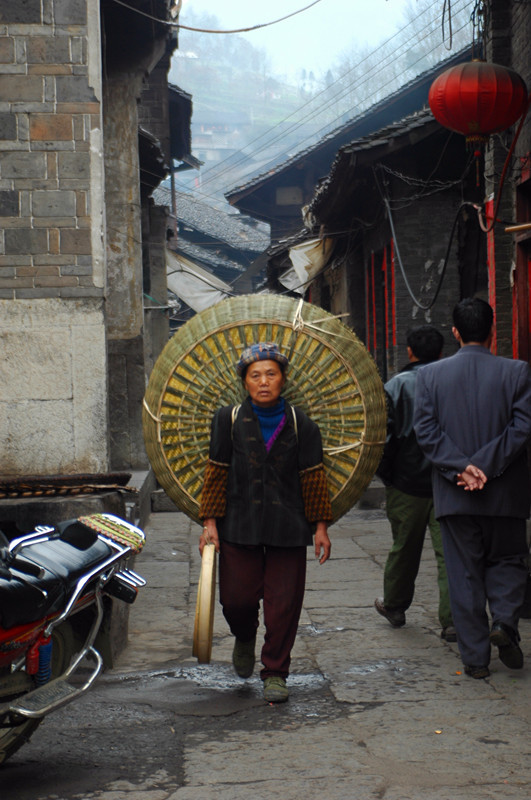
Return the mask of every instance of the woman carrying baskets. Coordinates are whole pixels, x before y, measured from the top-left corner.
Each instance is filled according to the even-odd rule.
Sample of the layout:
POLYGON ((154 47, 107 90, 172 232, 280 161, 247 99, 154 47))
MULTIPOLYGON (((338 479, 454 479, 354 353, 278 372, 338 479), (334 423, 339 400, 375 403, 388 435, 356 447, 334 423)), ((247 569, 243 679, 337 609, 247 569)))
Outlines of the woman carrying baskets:
POLYGON ((199 545, 201 554, 206 543, 213 543, 219 553, 220 598, 224 615, 235 638, 233 665, 239 677, 248 678, 254 670, 259 604, 263 599, 265 638, 261 653, 264 698, 269 702, 283 702, 288 699, 287 678, 304 595, 306 568, 306 547, 314 542, 315 554, 321 565, 330 557, 331 544, 326 530, 333 518, 323 464, 321 437, 318 426, 301 411, 289 405, 281 395, 286 379, 288 360, 272 342, 259 342, 244 349, 236 368, 248 393, 243 405, 223 407, 215 413, 212 423, 209 458, 205 474, 199 514, 204 526, 199 545))

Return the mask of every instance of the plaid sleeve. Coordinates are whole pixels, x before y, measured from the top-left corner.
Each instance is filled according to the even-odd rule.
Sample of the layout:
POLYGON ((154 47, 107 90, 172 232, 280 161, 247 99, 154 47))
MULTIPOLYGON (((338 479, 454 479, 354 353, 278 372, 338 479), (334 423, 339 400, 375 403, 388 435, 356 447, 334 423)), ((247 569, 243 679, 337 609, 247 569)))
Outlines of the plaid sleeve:
POLYGON ((229 465, 217 463, 209 459, 206 466, 199 510, 198 514, 201 519, 212 518, 219 518, 225 516, 226 504, 226 491, 229 465))
POLYGON ((323 521, 332 522, 333 518, 326 476, 323 465, 320 464, 302 471, 300 475, 302 494, 306 518, 310 522, 318 522, 323 521))

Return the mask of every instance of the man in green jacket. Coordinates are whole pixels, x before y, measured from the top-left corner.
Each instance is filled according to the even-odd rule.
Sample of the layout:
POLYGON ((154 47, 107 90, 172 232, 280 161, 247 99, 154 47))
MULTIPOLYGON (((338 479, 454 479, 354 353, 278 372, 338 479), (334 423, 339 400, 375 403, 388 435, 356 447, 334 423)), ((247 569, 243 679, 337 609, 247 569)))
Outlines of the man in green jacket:
POLYGON ((395 627, 402 627, 406 620, 405 613, 413 601, 416 577, 418 573, 426 530, 429 528, 437 563, 439 594, 439 619, 441 626, 441 637, 447 641, 456 641, 450 608, 447 578, 439 525, 434 516, 431 480, 431 466, 418 445, 413 428, 415 389, 418 372, 421 367, 440 358, 444 342, 442 334, 433 326, 425 325, 409 329, 407 336, 407 350, 409 363, 384 385, 388 408, 388 431, 383 456, 377 472, 386 486, 386 512, 392 528, 393 544, 388 556, 384 572, 384 596, 375 600, 375 609, 395 627))

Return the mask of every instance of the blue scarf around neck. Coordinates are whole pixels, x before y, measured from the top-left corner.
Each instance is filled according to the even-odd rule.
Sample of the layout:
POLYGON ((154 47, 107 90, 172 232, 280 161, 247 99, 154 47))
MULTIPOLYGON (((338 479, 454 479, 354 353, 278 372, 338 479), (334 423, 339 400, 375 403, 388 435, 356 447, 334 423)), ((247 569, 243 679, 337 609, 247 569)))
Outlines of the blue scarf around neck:
POLYGON ((275 406, 265 408, 257 406, 251 401, 252 408, 258 419, 264 441, 267 446, 272 437, 277 430, 285 415, 285 400, 281 397, 275 406))

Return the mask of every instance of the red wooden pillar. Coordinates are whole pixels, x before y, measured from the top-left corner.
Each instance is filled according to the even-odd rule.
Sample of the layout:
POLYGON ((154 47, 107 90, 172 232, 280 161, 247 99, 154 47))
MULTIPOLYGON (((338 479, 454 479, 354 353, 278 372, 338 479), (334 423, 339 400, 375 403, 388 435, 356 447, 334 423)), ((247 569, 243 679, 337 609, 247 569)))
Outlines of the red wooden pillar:
POLYGON ((390 247, 391 251, 391 314, 392 336, 392 344, 395 348, 397 344, 397 333, 396 310, 396 294, 395 271, 395 259, 394 240, 391 239, 390 247))
MULTIPOLYGON (((493 310, 494 316, 494 333, 491 346, 491 350, 495 355, 497 351, 496 328, 496 282, 495 259, 495 250, 494 229, 491 229, 487 235, 487 257, 488 279, 488 286, 489 302, 493 310)), ((494 199, 491 197, 485 204, 485 216, 488 227, 493 218, 494 204, 494 199)))
POLYGON ((374 253, 371 253, 371 292, 372 296, 371 300, 372 312, 373 344, 372 345, 373 348, 372 353, 374 358, 376 358, 377 350, 377 336, 376 313, 376 297, 375 274, 375 262, 374 253))
POLYGON ((516 231, 512 234, 516 243, 516 267, 513 273, 513 357, 531 362, 531 230, 527 227, 531 222, 531 168, 530 153, 523 160, 521 175, 521 180, 516 192, 517 214, 517 224, 522 226, 521 230, 516 231))
MULTIPOLYGON (((370 301, 370 289, 371 285, 370 276, 370 263, 368 263, 365 275, 365 310, 366 330, 366 334, 365 338, 367 349, 370 353, 371 349, 371 317, 370 310, 371 306, 370 301)), ((372 260, 372 254, 371 256, 371 262, 372 260)))
POLYGON ((384 280, 384 315, 385 317, 384 322, 385 330, 384 338, 386 354, 389 348, 389 294, 388 277, 387 254, 387 247, 384 248, 382 263, 382 269, 384 280))

